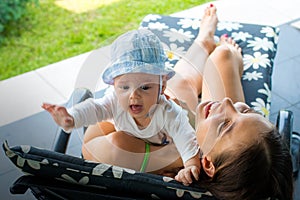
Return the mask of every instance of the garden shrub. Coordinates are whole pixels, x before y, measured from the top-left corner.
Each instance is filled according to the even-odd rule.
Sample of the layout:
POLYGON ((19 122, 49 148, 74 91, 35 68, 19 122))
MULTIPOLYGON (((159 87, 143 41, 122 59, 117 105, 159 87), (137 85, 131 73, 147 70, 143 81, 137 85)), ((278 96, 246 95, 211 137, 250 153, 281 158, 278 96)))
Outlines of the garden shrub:
POLYGON ((4 32, 5 28, 9 23, 18 21, 25 13, 26 9, 26 6, 30 3, 38 3, 38 0, 0 0, 0 41, 1 39, 1 33, 4 32))

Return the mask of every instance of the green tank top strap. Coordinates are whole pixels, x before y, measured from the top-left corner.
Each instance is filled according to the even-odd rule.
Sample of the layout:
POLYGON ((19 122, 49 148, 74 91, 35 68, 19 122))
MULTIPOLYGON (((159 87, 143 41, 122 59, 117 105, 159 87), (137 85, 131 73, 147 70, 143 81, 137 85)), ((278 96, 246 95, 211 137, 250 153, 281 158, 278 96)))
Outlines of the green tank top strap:
POLYGON ((140 170, 140 172, 145 172, 146 168, 147 167, 150 155, 150 144, 146 142, 145 143, 145 153, 144 157, 140 170))

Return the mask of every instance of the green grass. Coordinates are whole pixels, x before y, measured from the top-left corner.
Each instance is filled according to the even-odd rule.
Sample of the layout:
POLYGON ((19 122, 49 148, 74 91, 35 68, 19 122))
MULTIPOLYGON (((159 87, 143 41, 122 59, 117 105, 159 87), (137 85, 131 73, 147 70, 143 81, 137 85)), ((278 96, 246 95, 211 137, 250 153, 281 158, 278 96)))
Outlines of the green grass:
POLYGON ((137 28, 145 15, 152 13, 168 15, 180 11, 199 5, 207 1, 205 0, 121 0, 102 6, 95 10, 79 14, 64 9, 56 5, 54 0, 40 0, 38 5, 29 5, 27 14, 17 23, 10 25, 5 33, 5 38, 0 47, 0 81, 59 61, 74 56, 90 51, 110 43, 119 35, 129 30, 137 28))

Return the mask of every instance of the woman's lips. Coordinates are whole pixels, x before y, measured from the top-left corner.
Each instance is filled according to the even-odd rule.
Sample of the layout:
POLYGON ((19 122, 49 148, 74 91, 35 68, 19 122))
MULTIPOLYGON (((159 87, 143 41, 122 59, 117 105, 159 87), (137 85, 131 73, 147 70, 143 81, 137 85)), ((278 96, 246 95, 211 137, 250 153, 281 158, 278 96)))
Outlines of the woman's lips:
POLYGON ((209 115, 213 105, 218 102, 211 102, 207 104, 204 108, 205 116, 205 120, 209 115))
POLYGON ((211 107, 214 102, 211 102, 209 103, 204 107, 205 119, 207 118, 210 112, 211 107))
POLYGON ((132 113, 137 114, 141 112, 143 108, 143 106, 141 105, 130 105, 130 109, 132 113))

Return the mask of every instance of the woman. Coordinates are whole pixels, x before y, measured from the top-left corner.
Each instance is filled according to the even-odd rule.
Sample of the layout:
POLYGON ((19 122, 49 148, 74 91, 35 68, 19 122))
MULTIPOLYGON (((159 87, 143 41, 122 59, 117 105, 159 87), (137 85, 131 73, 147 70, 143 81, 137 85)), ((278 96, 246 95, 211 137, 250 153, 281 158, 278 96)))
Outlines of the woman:
MULTIPOLYGON (((177 73, 169 82, 165 93, 189 111, 191 116, 196 115, 195 124, 197 141, 201 149, 199 160, 201 164, 200 177, 196 171, 180 171, 174 178, 187 186, 196 180, 198 185, 206 188, 219 199, 292 199, 293 187, 291 159, 288 151, 284 146, 276 129, 267 119, 251 110, 249 106, 244 103, 244 96, 240 79, 243 69, 241 50, 233 40, 225 35, 221 37, 220 45, 216 47, 213 37, 216 29, 217 21, 216 9, 212 4, 206 11, 201 21, 201 29, 198 36, 186 55, 185 59, 181 59, 174 68, 177 73), (198 97, 201 93, 201 102, 198 106, 198 97)), ((113 126, 109 123, 103 123, 89 128, 85 135, 82 151, 84 158, 131 168, 138 168, 143 160, 145 149, 144 141, 122 133, 115 134, 113 126), (109 154, 105 157, 105 152, 109 150, 109 154)), ((166 174, 182 167, 182 160, 169 156, 168 145, 164 147, 152 145, 150 149, 150 159, 146 171, 161 174, 166 174)))

